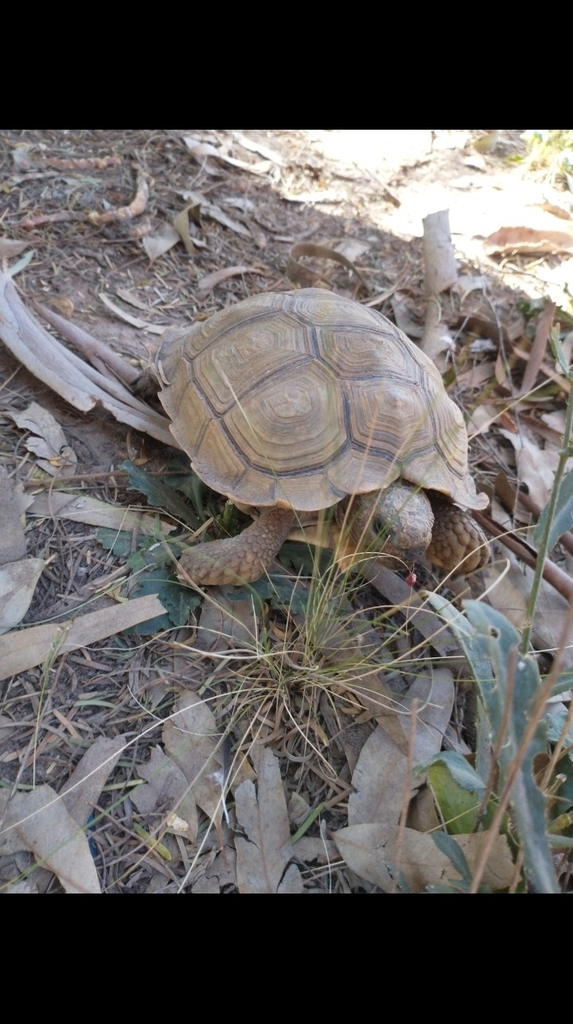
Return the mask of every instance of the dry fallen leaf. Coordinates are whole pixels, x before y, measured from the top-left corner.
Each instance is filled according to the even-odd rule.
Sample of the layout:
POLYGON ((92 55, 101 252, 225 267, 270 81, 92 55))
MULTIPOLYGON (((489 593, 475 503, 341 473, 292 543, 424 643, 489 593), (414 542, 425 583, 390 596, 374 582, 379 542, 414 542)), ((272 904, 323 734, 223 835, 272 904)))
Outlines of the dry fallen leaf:
POLYGON ((142 240, 143 247, 151 263, 155 262, 158 258, 164 254, 180 241, 180 237, 178 233, 171 224, 165 223, 158 228, 153 234, 148 234, 142 240))
POLYGON ((39 578, 46 564, 45 560, 38 558, 25 558, 15 562, 11 562, 0 568, 0 634, 4 634, 18 625, 28 610, 39 578))
POLYGON ((197 282, 197 289, 204 292, 210 291, 223 281, 234 276, 238 276, 247 273, 256 273, 260 272, 257 268, 239 265, 222 269, 214 272, 206 276, 197 282))
POLYGON ((162 335, 165 331, 165 326, 153 324, 149 322, 133 316, 124 311, 111 300, 105 293, 101 292, 99 297, 109 310, 122 320, 137 328, 143 329, 151 333, 162 335))
POLYGON ((30 432, 30 436, 24 441, 25 447, 36 455, 38 459, 38 465, 46 472, 52 475, 65 476, 73 475, 77 462, 77 457, 75 453, 70 447, 63 431, 52 414, 37 403, 33 402, 26 409, 9 414, 19 428, 30 432))
POLYGON ((27 555, 27 546, 22 521, 22 515, 31 503, 32 499, 24 493, 22 483, 16 484, 13 479, 9 478, 5 469, 0 466, 0 508, 2 512, 2 531, 0 531, 0 565, 19 560, 27 555))
POLYGON ((175 525, 163 522, 159 518, 122 508, 115 507, 86 494, 71 494, 67 492, 53 490, 35 495, 28 514, 35 517, 60 518, 121 531, 136 531, 147 536, 167 535, 176 529, 175 525))
POLYGON ((566 253, 573 254, 573 232, 523 226, 513 227, 501 227, 500 229, 484 239, 484 249, 488 255, 510 255, 515 252, 530 253, 546 253, 555 254, 566 253))
POLYGON ((176 703, 171 716, 166 722, 163 729, 163 740, 166 751, 182 772, 197 803, 217 825, 221 822, 223 806, 222 775, 220 759, 217 753, 221 738, 213 715, 207 703, 191 692, 181 697, 176 703))
POLYGON ((540 508, 544 508, 549 499, 552 489, 560 453, 547 444, 542 450, 537 441, 528 437, 523 427, 518 434, 500 428, 499 433, 513 445, 516 455, 516 462, 519 481, 527 485, 528 491, 531 498, 540 508))
POLYGON ((21 843, 19 848, 28 850, 34 854, 36 860, 55 874, 68 893, 100 893, 101 889, 93 859, 86 836, 66 808, 62 798, 49 786, 43 785, 28 793, 16 793, 9 804, 4 826, 4 830, 14 830, 21 843))
POLYGON ((60 793, 66 808, 75 821, 82 827, 86 824, 95 806, 110 775, 118 761, 127 742, 127 738, 121 734, 113 737, 98 736, 85 753, 64 785, 60 793))
POLYGON ((354 792, 349 796, 348 817, 350 825, 377 822, 390 829, 398 824, 405 794, 412 795, 415 790, 408 776, 408 765, 407 756, 389 737, 382 727, 378 726, 367 740, 362 749, 352 777, 354 792))
MULTIPOLYGON (((339 851, 349 868, 359 876, 388 892, 393 890, 394 880, 402 877, 411 892, 423 892, 429 884, 445 884, 460 877, 449 858, 438 849, 431 836, 408 828, 404 829, 400 851, 397 847, 398 829, 387 829, 384 825, 364 823, 340 830, 333 836, 339 851)), ((511 884, 515 870, 510 848, 505 835, 497 835, 483 878, 483 884, 494 890, 505 889, 511 884)), ((476 867, 481 855, 482 848, 489 839, 489 833, 482 832, 471 835, 457 835, 456 841, 464 853, 471 872, 476 867)))
MULTIPOLYGON (((194 842, 198 832, 198 819, 195 799, 188 781, 183 772, 160 748, 154 748, 147 763, 143 765, 138 765, 138 774, 147 784, 133 791, 132 798, 135 805, 142 814, 149 815, 159 813, 164 816, 167 824, 174 811, 185 825, 184 834, 189 841, 194 842)), ((179 825, 177 831, 182 835, 183 829, 179 825)))
POLYGON ((126 423, 172 446, 177 444, 169 432, 167 419, 136 398, 115 378, 104 376, 63 345, 40 325, 25 307, 8 275, 0 273, 0 339, 30 372, 81 411, 89 411, 99 404, 121 422, 126 423))
POLYGON ((114 635, 123 630, 165 613, 165 609, 155 594, 111 605, 105 608, 61 622, 29 627, 0 637, 0 681, 34 667, 47 659, 114 635))
POLYGON ((278 758, 268 749, 256 747, 252 753, 257 775, 256 784, 248 780, 240 784, 235 791, 237 821, 247 838, 237 837, 235 844, 237 855, 237 882, 240 893, 267 893, 302 892, 303 888, 300 872, 293 859, 286 799, 280 774, 278 758))

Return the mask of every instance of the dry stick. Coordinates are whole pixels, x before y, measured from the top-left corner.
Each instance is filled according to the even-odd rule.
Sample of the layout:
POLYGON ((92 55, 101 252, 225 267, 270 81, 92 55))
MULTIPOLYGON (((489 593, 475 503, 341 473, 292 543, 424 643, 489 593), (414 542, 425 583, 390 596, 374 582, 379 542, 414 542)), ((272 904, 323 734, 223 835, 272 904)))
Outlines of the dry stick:
POLYGON ((82 328, 72 323, 52 310, 31 298, 30 303, 37 312, 67 340, 74 344, 78 350, 89 359, 97 358, 109 366, 118 377, 129 384, 133 383, 140 375, 140 370, 133 366, 103 343, 91 335, 82 328))
POLYGON ((429 215, 423 220, 424 232, 424 262, 427 302, 423 335, 420 347, 434 362, 438 362, 441 353, 448 345, 443 340, 446 334, 446 329, 441 322, 441 307, 439 297, 442 292, 452 287, 457 279, 457 271, 449 224, 449 213, 446 209, 429 215))
POLYGON ((43 328, 26 309, 8 275, 0 273, 0 337, 13 354, 35 376, 68 401, 73 407, 82 411, 89 411, 99 403, 118 420, 155 437, 165 443, 177 448, 177 443, 170 433, 167 419, 149 408, 115 379, 105 377, 74 353, 67 349, 43 328))
POLYGON ((146 208, 149 195, 149 191, 145 174, 141 168, 137 165, 136 170, 137 177, 136 184, 136 194, 131 203, 127 206, 101 213, 94 211, 87 215, 87 220, 97 225, 104 225, 115 222, 122 222, 130 219, 143 213, 146 208))
MULTIPOLYGON (((538 559, 535 553, 528 547, 509 534, 488 517, 479 512, 473 512, 474 516, 479 523, 492 534, 499 539, 524 562, 535 571, 538 563, 538 559)), ((573 582, 570 577, 551 561, 546 558, 543 568, 542 578, 567 600, 573 598, 573 582)))
POLYGON ((149 196, 149 191, 146 178, 142 169, 138 167, 137 172, 136 193, 131 203, 127 206, 104 212, 93 211, 86 213, 74 213, 70 211, 62 211, 57 213, 27 218, 19 224, 21 228, 30 229, 52 223, 71 221, 81 221, 91 223, 97 226, 126 221, 140 215, 146 209, 149 196))
POLYGON ((556 307, 554 302, 548 301, 538 319, 535 336, 523 377, 521 389, 521 394, 526 395, 532 390, 536 382, 539 370, 542 365, 544 357, 556 307))

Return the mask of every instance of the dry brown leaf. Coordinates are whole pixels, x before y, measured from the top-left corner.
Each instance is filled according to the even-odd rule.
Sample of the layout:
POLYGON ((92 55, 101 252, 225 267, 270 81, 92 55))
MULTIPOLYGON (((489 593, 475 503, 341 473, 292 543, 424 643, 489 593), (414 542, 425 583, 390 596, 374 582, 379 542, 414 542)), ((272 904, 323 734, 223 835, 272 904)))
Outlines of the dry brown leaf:
POLYGON ((121 531, 137 531, 147 536, 155 536, 159 531, 167 536, 177 527, 173 524, 169 524, 149 515, 114 507, 101 500, 82 494, 73 494, 51 490, 51 491, 37 494, 29 508, 29 514, 35 517, 60 518, 121 531))
POLYGON ((524 427, 519 434, 500 428, 499 433, 509 441, 514 446, 519 481, 526 484, 531 498, 540 508, 544 508, 549 499, 552 489, 559 457, 559 451, 547 445, 542 450, 537 441, 528 437, 524 427))
POLYGON ((26 556, 27 546, 22 521, 22 514, 29 506, 32 499, 24 495, 22 483, 16 484, 9 478, 5 469, 0 466, 0 507, 2 515, 2 531, 0 531, 0 565, 19 560, 26 556))
POLYGON ((232 134, 236 142, 241 146, 248 151, 255 152, 264 158, 279 166, 284 166, 284 160, 280 154, 265 142, 264 143, 255 138, 249 137, 238 131, 233 131, 232 134))
MULTIPOLYGON (((392 891, 394 877, 400 873, 406 882, 410 891, 422 893, 429 884, 443 884, 460 877, 448 857, 441 853, 431 836, 406 827, 401 838, 400 859, 396 861, 398 831, 379 824, 360 824, 340 830, 333 837, 341 855, 349 867, 360 877, 378 886, 387 892, 392 891)), ((515 869, 510 849, 505 835, 497 835, 483 878, 483 884, 496 891, 507 888, 511 884, 515 869)), ((483 847, 489 839, 488 831, 469 835, 457 835, 456 841, 464 853, 471 872, 475 869, 480 859, 483 847)))
POLYGON ((232 601, 224 587, 210 587, 209 592, 210 601, 203 605, 200 622, 197 631, 196 649, 208 652, 229 650, 233 651, 242 646, 250 650, 254 647, 258 626, 252 599, 248 597, 232 601))
POLYGON ((211 218, 229 229, 242 236, 251 239, 251 234, 247 228, 241 223, 236 221, 227 214, 219 207, 203 200, 202 207, 202 212, 211 218))
MULTIPOLYGON (((506 618, 519 630, 523 629, 526 621, 528 603, 533 583, 534 574, 532 569, 520 562, 512 552, 504 548, 503 555, 509 562, 509 569, 505 574, 499 575, 499 565, 486 566, 482 571, 488 593, 488 603, 503 613, 506 618)), ((554 653, 559 649, 563 641, 563 631, 569 610, 569 602, 546 582, 542 581, 533 624, 533 643, 536 649, 554 653)), ((573 635, 565 638, 562 667, 569 668, 573 666, 573 635)))
POLYGON ((223 807, 222 773, 220 757, 217 753, 221 740, 214 717, 206 702, 191 692, 182 696, 176 703, 171 716, 166 722, 163 729, 163 740, 166 751, 182 772, 197 803, 217 825, 221 822, 223 807))
MULTIPOLYGON (((185 836, 193 843, 197 837, 198 821, 196 802, 188 782, 182 770, 159 748, 154 748, 147 763, 137 767, 138 775, 148 783, 133 791, 132 800, 140 812, 147 815, 161 813, 168 823, 170 813, 175 812, 185 823, 185 836)), ((177 832, 181 835, 181 828, 177 827, 177 832)))
POLYGON ((137 328, 143 329, 150 333, 161 335, 165 332, 165 326, 157 325, 133 316, 127 313, 114 303, 109 296, 102 292, 99 297, 109 310, 122 320, 137 328))
POLYGON ((128 289, 122 288, 117 288, 116 291, 117 296, 127 303, 142 311, 149 313, 150 311, 148 304, 140 300, 138 296, 128 289))
POLYGON ((8 678, 64 653, 106 638, 149 619, 165 614, 165 609, 155 594, 112 605, 103 609, 61 622, 29 627, 0 637, 0 680, 8 678))
POLYGON ((26 448, 37 456, 38 464, 44 471, 52 475, 65 476, 73 475, 77 464, 77 457, 75 453, 70 447, 63 431, 51 413, 36 402, 32 402, 26 409, 12 413, 8 413, 20 429, 30 431, 30 436, 24 442, 26 448))
POLYGON ((38 558, 25 558, 15 562, 9 562, 0 569, 0 634, 4 634, 13 629, 19 624, 29 608, 37 582, 46 564, 45 560, 38 558))
POLYGON ((573 254, 573 233, 563 231, 522 226, 512 227, 503 227, 484 239, 484 249, 488 255, 510 255, 515 252, 528 253, 551 253, 555 254, 566 253, 573 254))
POLYGON ((413 756, 415 765, 425 762, 442 749, 443 741, 451 716, 455 694, 453 675, 447 668, 433 667, 426 673, 419 675, 408 691, 407 697, 409 705, 414 698, 419 702, 416 717, 416 727, 413 756))
POLYGON ((11 279, 0 272, 0 337, 16 358, 26 366, 30 372, 81 411, 88 411, 100 404, 118 420, 155 437, 164 443, 177 446, 169 430, 167 419, 154 411, 132 395, 119 381, 108 378, 67 349, 42 327, 32 316, 21 301, 11 279))
POLYGON ((9 259, 18 255, 27 248, 30 243, 29 242, 3 237, 0 240, 0 259, 9 259))
POLYGON ((237 889, 236 862, 236 856, 234 850, 226 847, 222 852, 218 853, 213 861, 209 860, 192 873, 190 877, 191 886, 193 894, 219 894, 226 889, 237 889))
POLYGON ((169 222, 161 225, 158 229, 151 234, 146 235, 142 240, 143 247, 151 263, 155 262, 158 258, 164 254, 180 241, 180 236, 173 226, 169 222))
POLYGON ((237 266, 225 268, 207 275, 196 283, 198 290, 205 292, 212 290, 223 281, 229 278, 247 273, 257 273, 261 272, 257 268, 239 265, 237 266))
POLYGON ((121 734, 114 737, 99 736, 85 753, 64 785, 60 793, 67 811, 82 828, 88 821, 110 775, 116 765, 127 742, 127 738, 121 734))
POLYGON ((398 824, 405 795, 413 796, 416 788, 408 774, 408 757, 393 741, 379 725, 367 740, 362 749, 352 777, 352 783, 355 791, 349 796, 348 819, 350 825, 376 822, 390 829, 398 824))
POLYGON ((37 861, 54 873, 68 893, 100 893, 101 889, 87 838, 67 810, 61 798, 51 787, 43 785, 28 793, 16 793, 9 806, 4 829, 14 829, 22 843, 20 849, 24 848, 33 853, 37 861))
POLYGON ((189 225, 190 216, 196 224, 200 225, 201 207, 201 201, 194 200, 175 216, 173 221, 173 225, 185 247, 188 254, 194 255, 197 248, 202 246, 202 243, 197 242, 190 234, 189 225))
POLYGON ((237 855, 237 883, 240 893, 266 893, 303 892, 302 879, 298 868, 292 863, 293 857, 286 800, 280 773, 278 758, 268 749, 257 747, 253 752, 257 780, 256 784, 248 780, 240 784, 235 791, 237 821, 247 838, 237 837, 235 844, 237 855))

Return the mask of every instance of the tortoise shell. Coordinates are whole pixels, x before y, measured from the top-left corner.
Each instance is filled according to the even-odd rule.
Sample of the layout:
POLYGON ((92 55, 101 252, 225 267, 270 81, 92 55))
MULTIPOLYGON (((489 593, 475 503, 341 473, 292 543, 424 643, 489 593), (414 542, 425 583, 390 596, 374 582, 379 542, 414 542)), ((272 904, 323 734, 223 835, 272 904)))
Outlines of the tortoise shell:
POLYGON ((328 508, 347 496, 383 489, 399 478, 419 487, 438 491, 463 507, 477 509, 487 506, 487 495, 477 494, 467 463, 468 440, 462 414, 446 393, 438 369, 396 326, 377 312, 344 297, 319 289, 307 289, 287 293, 255 295, 214 315, 160 352, 161 375, 168 383, 160 396, 178 444, 189 455, 193 468, 206 484, 234 501, 248 505, 289 507, 303 512, 328 508))

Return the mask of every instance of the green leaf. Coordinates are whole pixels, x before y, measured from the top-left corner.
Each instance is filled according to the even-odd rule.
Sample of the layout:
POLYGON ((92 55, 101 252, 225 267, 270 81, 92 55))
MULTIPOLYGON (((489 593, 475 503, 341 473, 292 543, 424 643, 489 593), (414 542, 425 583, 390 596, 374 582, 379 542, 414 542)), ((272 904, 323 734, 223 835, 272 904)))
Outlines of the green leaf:
POLYGON ((158 567, 157 569, 145 572, 139 579, 137 584, 132 591, 131 596, 136 597, 157 594, 162 603, 167 610, 165 614, 158 616, 139 624, 125 631, 127 634, 147 635, 187 624, 192 611, 200 604, 200 597, 189 588, 184 586, 171 575, 167 576, 164 568, 158 567))
MULTIPOLYGON (((569 471, 563 478, 559 488, 556 508, 549 535, 548 550, 552 549, 562 535, 573 527, 573 471, 569 471)), ((539 519, 534 535, 534 541, 536 545, 540 544, 545 530, 548 511, 547 505, 539 519)))
POLYGON ((446 767, 452 779, 463 789, 470 792, 484 792, 485 784, 470 763, 460 753, 453 751, 444 751, 435 755, 422 765, 416 766, 416 774, 429 771, 435 765, 442 765, 446 767))
POLYGON ((477 814, 480 804, 480 796, 477 790, 471 791, 457 783, 449 772, 447 765, 436 763, 428 770, 428 782, 441 816, 449 835, 470 834, 476 826, 477 814))
POLYGON ((293 579, 285 574, 272 572, 260 578, 247 586, 230 588, 227 596, 230 601, 241 601, 247 596, 255 597, 260 608, 264 602, 268 602, 273 607, 287 610, 293 614, 304 614, 307 610, 311 591, 309 586, 299 579, 293 579))
MULTIPOLYGON (((440 831, 432 833, 432 838, 439 850, 449 858, 454 868, 461 876, 461 880, 466 886, 470 884, 472 879, 471 872, 464 853, 456 841, 446 833, 440 831)), ((458 884, 456 879, 456 885, 458 884)))
POLYGON ((553 354, 559 365, 565 377, 571 380, 571 371, 562 346, 559 335, 559 329, 558 325, 555 325, 550 332, 549 338, 553 354))
POLYGON ((161 508, 170 514, 175 518, 196 529, 199 524, 195 515, 189 505, 179 496, 173 488, 146 473, 127 460, 120 465, 127 472, 132 487, 145 495, 151 506, 161 508))
POLYGON ((519 650, 520 635, 500 612, 481 602, 469 601, 466 605, 466 612, 474 633, 471 642, 472 655, 478 654, 493 667, 494 679, 487 675, 477 679, 490 727, 494 746, 499 745, 499 761, 502 783, 513 770, 517 770, 511 794, 511 802, 528 875, 538 892, 560 892, 546 833, 547 808, 545 798, 535 783, 533 776, 533 758, 546 750, 547 738, 545 724, 540 721, 520 763, 516 763, 519 747, 535 710, 541 682, 536 663, 529 655, 522 655, 519 650))
POLYGON ((131 552, 132 534, 130 531, 118 531, 110 528, 102 527, 96 531, 96 538, 103 548, 112 552, 115 556, 122 557, 127 557, 131 552))

